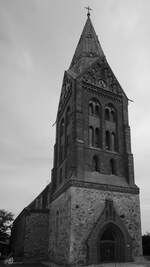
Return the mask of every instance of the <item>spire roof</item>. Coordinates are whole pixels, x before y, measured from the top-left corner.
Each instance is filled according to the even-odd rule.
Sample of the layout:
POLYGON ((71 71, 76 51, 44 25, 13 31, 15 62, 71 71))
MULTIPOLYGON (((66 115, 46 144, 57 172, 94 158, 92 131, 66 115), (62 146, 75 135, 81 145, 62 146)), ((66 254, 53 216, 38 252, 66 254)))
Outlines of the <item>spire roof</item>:
POLYGON ((81 73, 84 69, 90 65, 96 60, 100 57, 104 57, 104 53, 100 44, 97 36, 91 21, 90 16, 88 13, 86 24, 85 22, 85 24, 84 28, 77 46, 69 69, 76 73, 81 73))

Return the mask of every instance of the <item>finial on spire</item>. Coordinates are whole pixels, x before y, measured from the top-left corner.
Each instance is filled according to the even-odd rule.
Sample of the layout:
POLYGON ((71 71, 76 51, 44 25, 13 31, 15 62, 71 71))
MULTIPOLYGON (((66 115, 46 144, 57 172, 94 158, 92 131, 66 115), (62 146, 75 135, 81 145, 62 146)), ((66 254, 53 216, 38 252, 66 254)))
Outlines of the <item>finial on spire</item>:
POLYGON ((89 6, 84 8, 88 10, 87 16, 89 17, 90 15, 90 11, 92 11, 92 10, 89 6))

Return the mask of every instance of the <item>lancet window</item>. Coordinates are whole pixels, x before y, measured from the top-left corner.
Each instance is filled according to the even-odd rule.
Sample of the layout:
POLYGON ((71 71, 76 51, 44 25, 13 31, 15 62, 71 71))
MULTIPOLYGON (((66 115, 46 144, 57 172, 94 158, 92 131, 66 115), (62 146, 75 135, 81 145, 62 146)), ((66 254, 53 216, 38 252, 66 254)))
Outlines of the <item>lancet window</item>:
POLYGON ((90 100, 88 105, 89 115, 89 145, 96 147, 100 147, 101 142, 100 137, 101 139, 100 130, 100 124, 101 108, 100 104, 98 100, 94 98, 90 100))
POLYGON ((116 110, 112 104, 108 104, 105 108, 105 125, 106 129, 105 136, 105 146, 107 150, 116 151, 117 151, 117 133, 117 115, 116 110))
POLYGON ((105 120, 110 121, 114 123, 116 123, 116 111, 112 104, 108 104, 105 108, 105 120))
POLYGON ((94 130, 92 126, 90 126, 89 129, 89 144, 90 146, 94 146, 94 130))
POLYGON ((100 145, 100 133, 99 128, 96 128, 95 131, 95 141, 94 139, 95 142, 94 143, 96 147, 99 147, 100 145))
POLYGON ((116 160, 112 159, 110 161, 110 172, 113 176, 114 175, 116 174, 116 170, 115 161, 116 160))
POLYGON ((94 155, 93 157, 92 164, 92 169, 93 171, 97 171, 98 173, 99 169, 99 161, 98 156, 94 155))
POLYGON ((89 101, 89 116, 94 116, 99 117, 100 115, 100 105, 98 100, 97 99, 93 99, 89 101))
POLYGON ((110 150, 111 146, 110 133, 109 131, 106 131, 105 138, 105 145, 107 150, 110 150))

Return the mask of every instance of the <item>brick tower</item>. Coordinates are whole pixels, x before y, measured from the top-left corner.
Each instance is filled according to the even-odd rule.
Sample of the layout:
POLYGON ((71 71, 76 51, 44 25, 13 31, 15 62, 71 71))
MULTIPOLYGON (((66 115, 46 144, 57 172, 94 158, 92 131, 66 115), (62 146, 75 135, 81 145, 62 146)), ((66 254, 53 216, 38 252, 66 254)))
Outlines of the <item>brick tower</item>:
POLYGON ((54 166, 52 172, 52 195, 50 203, 49 232, 49 256, 51 261, 61 264, 80 264, 84 265, 105 262, 115 262, 132 261, 137 257, 142 255, 141 236, 140 206, 139 201, 139 188, 135 185, 134 178, 133 156, 131 151, 130 138, 130 129, 128 119, 128 98, 114 75, 106 59, 94 29, 88 12, 87 19, 69 69, 65 71, 63 81, 57 116, 56 129, 56 142, 54 148, 54 166))

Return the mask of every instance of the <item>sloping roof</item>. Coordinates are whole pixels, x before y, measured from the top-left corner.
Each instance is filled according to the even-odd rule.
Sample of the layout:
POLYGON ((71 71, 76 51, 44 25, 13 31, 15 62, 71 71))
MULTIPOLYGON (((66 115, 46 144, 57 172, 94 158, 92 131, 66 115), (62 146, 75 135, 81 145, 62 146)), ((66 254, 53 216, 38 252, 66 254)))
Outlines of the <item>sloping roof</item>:
POLYGON ((41 211, 46 212, 47 210, 46 204, 47 200, 47 195, 50 194, 51 188, 51 182, 50 184, 46 186, 38 196, 27 206, 21 211, 15 219, 13 223, 14 224, 18 221, 21 216, 25 216, 23 215, 26 214, 29 212, 35 210, 33 211, 37 210, 37 212, 43 212, 41 211), (44 204, 44 207, 42 209, 36 208, 36 199, 37 199, 41 196, 45 196, 46 200, 44 204))

